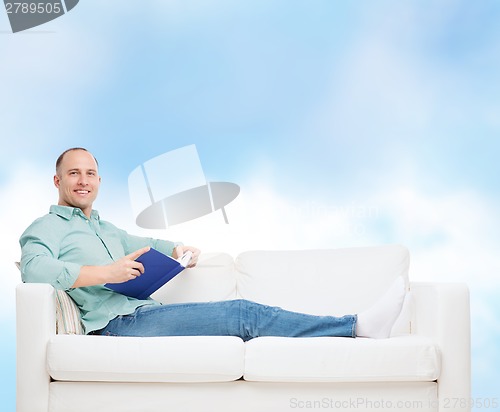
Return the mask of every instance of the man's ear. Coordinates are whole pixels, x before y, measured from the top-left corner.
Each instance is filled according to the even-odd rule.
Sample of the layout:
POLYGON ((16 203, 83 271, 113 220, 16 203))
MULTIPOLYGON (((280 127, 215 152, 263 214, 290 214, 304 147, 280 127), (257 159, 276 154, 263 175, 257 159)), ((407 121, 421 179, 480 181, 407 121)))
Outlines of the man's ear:
POLYGON ((56 175, 54 175, 53 182, 54 180, 54 184, 56 188, 59 188, 60 184, 60 178, 56 175))

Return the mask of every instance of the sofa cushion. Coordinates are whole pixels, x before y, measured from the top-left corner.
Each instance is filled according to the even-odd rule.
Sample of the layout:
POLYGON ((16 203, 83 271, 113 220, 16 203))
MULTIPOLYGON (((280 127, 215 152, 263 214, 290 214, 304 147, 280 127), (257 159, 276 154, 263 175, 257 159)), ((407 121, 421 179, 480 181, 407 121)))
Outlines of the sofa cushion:
MULTIPOLYGON (((238 294, 242 298, 295 311, 321 315, 341 315, 358 313, 371 306, 391 285, 398 276, 402 275, 408 288, 409 251, 404 247, 399 245, 386 245, 382 246, 321 250, 275 251, 251 251, 240 254, 236 259, 237 281, 238 294)), ((410 314, 406 312, 404 321, 398 323, 399 327, 398 334, 409 333, 410 314)))
POLYGON ((406 336, 387 339, 375 339, 327 337, 315 338, 295 338, 265 337, 254 339, 246 343, 245 375, 244 379, 254 381, 290 382, 372 382, 403 381, 434 381, 439 377, 441 361, 437 345, 428 338, 413 336, 406 336))
POLYGON ((153 294, 152 298, 165 304, 191 302, 230 300, 236 298, 236 280, 234 274, 234 261, 231 255, 223 253, 205 253, 200 255, 197 266, 196 267, 185 270, 153 294))
POLYGON ((63 335, 56 335, 49 340, 47 350, 47 365, 50 376, 55 380, 73 381, 156 382, 220 382, 236 380, 243 376, 244 362, 244 342, 236 337, 150 337, 146 338, 126 337, 63 335))

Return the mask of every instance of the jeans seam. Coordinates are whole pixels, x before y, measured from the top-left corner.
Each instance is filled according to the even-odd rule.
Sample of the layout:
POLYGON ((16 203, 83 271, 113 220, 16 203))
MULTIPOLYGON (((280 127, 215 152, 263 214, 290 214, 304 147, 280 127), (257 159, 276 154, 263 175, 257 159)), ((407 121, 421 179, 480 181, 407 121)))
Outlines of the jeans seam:
POLYGON ((248 341, 247 337, 246 328, 245 329, 246 322, 244 320, 244 309, 243 300, 239 299, 238 300, 237 302, 238 306, 238 313, 239 333, 241 338, 245 341, 248 341))

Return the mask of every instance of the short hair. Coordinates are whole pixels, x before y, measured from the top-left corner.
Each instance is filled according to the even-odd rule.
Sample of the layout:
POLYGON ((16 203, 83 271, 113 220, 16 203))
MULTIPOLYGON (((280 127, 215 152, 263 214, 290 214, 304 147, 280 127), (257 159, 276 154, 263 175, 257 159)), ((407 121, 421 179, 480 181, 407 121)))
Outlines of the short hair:
POLYGON ((93 157, 98 167, 98 162, 94 155, 89 151, 85 148, 81 147, 74 147, 64 151, 57 159, 56 162, 56 174, 58 174, 60 169, 60 167, 65 155, 69 152, 79 150, 81 150, 91 154, 93 157))

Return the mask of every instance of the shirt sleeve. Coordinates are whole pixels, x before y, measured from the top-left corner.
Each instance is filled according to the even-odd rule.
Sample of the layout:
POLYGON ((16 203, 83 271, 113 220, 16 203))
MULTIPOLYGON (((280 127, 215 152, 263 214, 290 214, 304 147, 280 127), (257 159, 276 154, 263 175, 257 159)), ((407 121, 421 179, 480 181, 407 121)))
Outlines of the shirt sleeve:
POLYGON ((21 251, 21 277, 24 282, 33 283, 48 283, 57 289, 68 290, 74 284, 80 273, 82 265, 74 263, 62 261, 58 259, 60 246, 55 231, 41 220, 37 220, 23 234, 20 239, 21 251))

